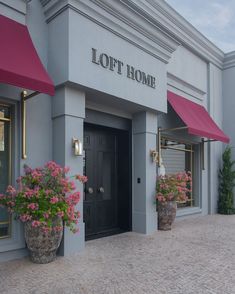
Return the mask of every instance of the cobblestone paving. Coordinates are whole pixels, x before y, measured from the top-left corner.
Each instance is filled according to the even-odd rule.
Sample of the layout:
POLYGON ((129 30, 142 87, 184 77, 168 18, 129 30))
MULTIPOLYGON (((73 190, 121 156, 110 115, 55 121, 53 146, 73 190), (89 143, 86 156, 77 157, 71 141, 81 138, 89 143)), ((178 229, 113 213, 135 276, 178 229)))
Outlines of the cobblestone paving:
POLYGON ((160 294, 164 293, 175 294, 235 294, 235 216, 211 216, 192 218, 188 220, 176 220, 172 231, 164 232, 157 232, 150 236, 141 235, 134 233, 127 233, 87 242, 85 250, 81 253, 65 258, 59 257, 55 262, 45 265, 32 264, 27 258, 0 264, 0 294, 8 294, 93 294, 127 294, 131 293, 138 294, 160 294))

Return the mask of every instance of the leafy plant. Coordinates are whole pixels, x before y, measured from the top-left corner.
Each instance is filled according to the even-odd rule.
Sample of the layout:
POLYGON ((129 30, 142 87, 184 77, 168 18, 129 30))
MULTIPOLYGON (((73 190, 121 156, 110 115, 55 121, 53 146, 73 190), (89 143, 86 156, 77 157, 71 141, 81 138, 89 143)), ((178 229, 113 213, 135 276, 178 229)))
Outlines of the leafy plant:
MULTIPOLYGON (((38 168, 32 169, 27 166, 24 169, 25 175, 20 177, 17 179, 18 185, 17 189, 9 185, 5 194, 6 195, 0 194, 0 206, 4 206, 7 207, 9 212, 14 214, 14 215, 23 222, 31 222, 32 226, 35 227, 41 226, 45 233, 52 230, 59 231, 64 228, 60 226, 53 226, 53 220, 56 218, 61 218, 65 225, 70 228, 72 232, 77 232, 76 225, 78 223, 79 215, 79 211, 76 210, 76 206, 80 199, 80 192, 76 190, 75 183, 65 176, 69 172, 69 168, 60 166, 52 161, 48 161, 43 168, 38 168)), ((83 183, 87 181, 87 177, 78 175, 72 177, 83 183)))
POLYGON ((186 201, 188 198, 188 194, 192 193, 191 192, 192 183, 191 174, 190 172, 183 172, 171 175, 159 176, 157 180, 156 190, 157 194, 156 199, 157 197, 157 201, 163 202, 170 201, 186 201))
POLYGON ((231 147, 227 147, 224 152, 222 156, 223 164, 222 169, 219 170, 219 192, 218 209, 218 213, 223 214, 234 214, 235 210, 233 200, 233 189, 235 185, 235 172, 233 169, 233 167, 235 163, 231 158, 231 147))

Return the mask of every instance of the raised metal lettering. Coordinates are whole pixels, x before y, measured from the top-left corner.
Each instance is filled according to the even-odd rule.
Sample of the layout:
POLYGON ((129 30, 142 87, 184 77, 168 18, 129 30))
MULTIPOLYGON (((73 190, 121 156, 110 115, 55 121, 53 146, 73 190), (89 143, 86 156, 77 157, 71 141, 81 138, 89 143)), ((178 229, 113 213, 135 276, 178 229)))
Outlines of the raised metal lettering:
POLYGON ((97 60, 96 56, 97 56, 96 52, 97 54, 97 50, 93 48, 92 49, 92 62, 98 65, 100 64, 97 60))
POLYGON ((103 53, 100 55, 100 63, 102 67, 107 68, 109 67, 109 58, 107 54, 103 53))
POLYGON ((135 80, 135 70, 133 66, 127 65, 127 77, 132 79, 135 80))

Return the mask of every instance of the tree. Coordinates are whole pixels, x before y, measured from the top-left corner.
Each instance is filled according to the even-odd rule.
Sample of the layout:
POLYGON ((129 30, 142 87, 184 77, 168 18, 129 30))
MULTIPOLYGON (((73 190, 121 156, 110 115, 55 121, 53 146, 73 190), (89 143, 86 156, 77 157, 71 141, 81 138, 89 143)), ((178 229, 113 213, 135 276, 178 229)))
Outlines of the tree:
POLYGON ((224 152, 222 157, 223 163, 222 169, 219 170, 219 192, 218 209, 218 213, 223 214, 233 214, 235 213, 235 209, 233 205, 233 189, 235 185, 235 171, 233 170, 233 166, 235 163, 235 161, 232 161, 231 156, 231 147, 227 147, 224 152))

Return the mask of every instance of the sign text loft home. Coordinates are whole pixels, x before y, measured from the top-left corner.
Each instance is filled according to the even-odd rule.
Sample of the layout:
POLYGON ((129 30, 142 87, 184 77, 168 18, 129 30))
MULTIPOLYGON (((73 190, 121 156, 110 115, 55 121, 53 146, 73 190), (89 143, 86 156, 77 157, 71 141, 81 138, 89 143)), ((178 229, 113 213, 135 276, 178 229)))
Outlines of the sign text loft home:
POLYGON ((141 83, 154 89, 156 88, 156 78, 150 74, 146 74, 144 71, 137 69, 132 66, 128 64, 125 65, 121 60, 115 58, 104 53, 99 53, 98 54, 97 49, 92 48, 92 62, 106 69, 108 69, 117 73, 120 75, 125 74, 127 78, 129 78, 136 81, 136 82, 141 83))

